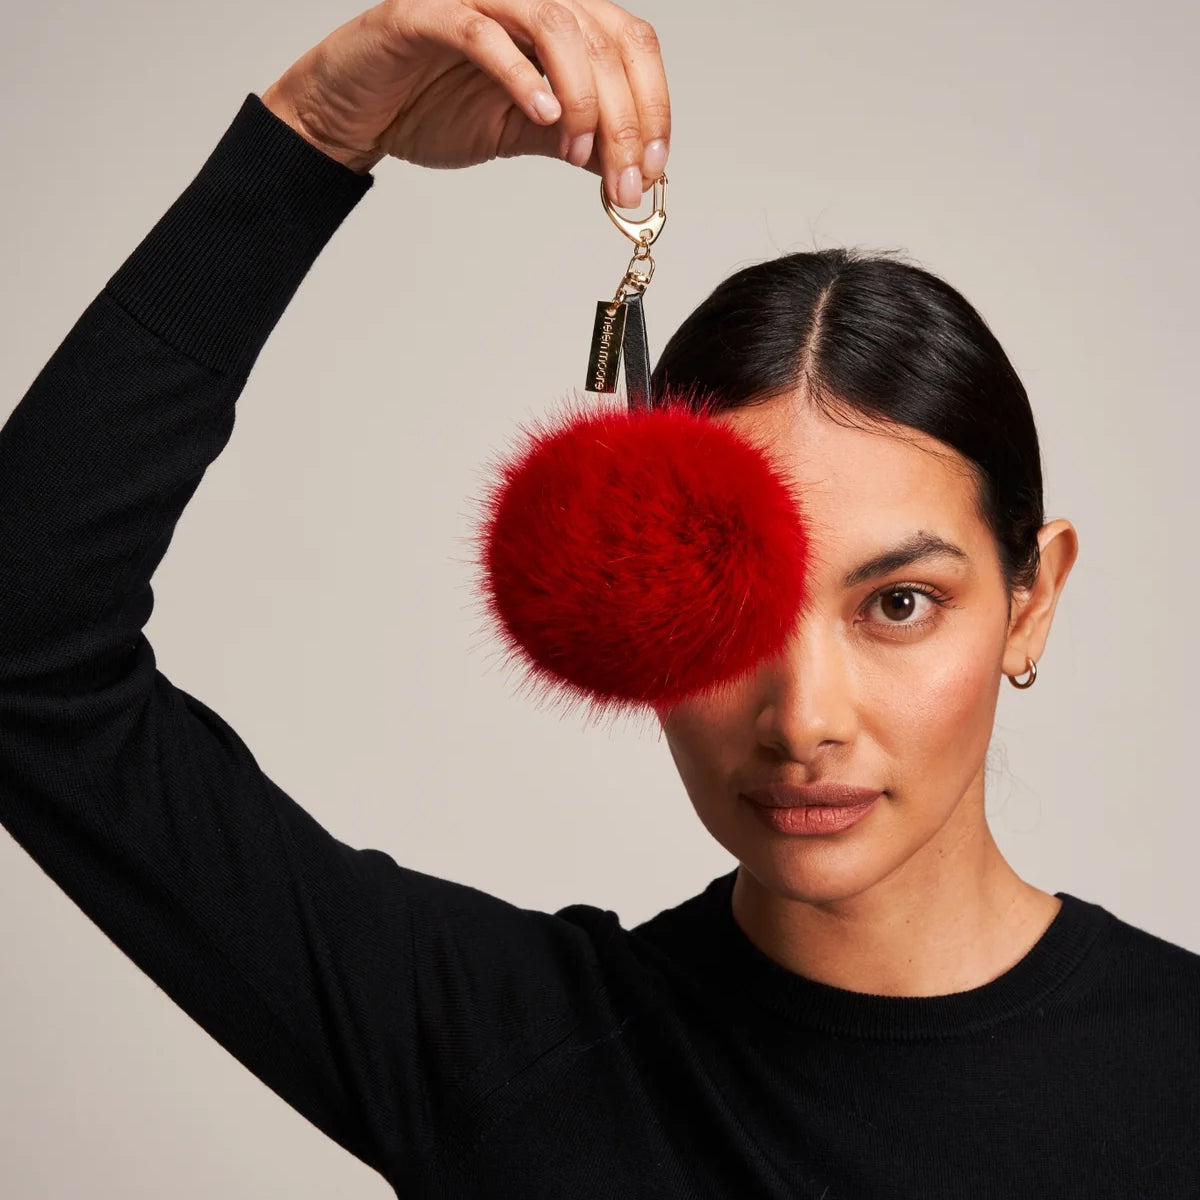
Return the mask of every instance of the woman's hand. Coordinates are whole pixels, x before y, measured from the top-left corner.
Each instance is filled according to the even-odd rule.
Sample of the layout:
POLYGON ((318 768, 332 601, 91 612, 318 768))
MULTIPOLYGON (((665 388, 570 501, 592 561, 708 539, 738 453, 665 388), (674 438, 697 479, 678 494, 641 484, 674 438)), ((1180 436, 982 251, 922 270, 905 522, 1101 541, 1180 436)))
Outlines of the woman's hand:
POLYGON ((437 169, 463 167, 497 158, 531 154, 559 157, 604 177, 612 203, 631 208, 664 169, 670 137, 669 96, 657 37, 651 25, 607 0, 386 0, 339 27, 295 62, 261 97, 265 105, 323 152, 364 174, 387 155, 437 169))

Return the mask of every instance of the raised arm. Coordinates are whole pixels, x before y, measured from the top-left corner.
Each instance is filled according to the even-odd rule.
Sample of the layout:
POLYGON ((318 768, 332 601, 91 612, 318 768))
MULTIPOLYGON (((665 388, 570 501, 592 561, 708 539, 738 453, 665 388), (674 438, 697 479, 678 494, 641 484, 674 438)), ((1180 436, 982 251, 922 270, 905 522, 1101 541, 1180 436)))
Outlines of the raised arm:
POLYGON ((438 1158, 481 1112, 479 1099, 580 1028, 593 1036, 616 1023, 597 963, 596 938, 612 931, 615 916, 577 907, 555 915, 520 909, 479 891, 403 868, 381 850, 353 848, 336 839, 261 771, 248 747, 220 716, 166 678, 143 631, 153 607, 152 580, 185 506, 232 434, 237 402, 259 352, 316 257, 373 183, 368 159, 298 114, 294 72, 260 98, 250 93, 199 173, 79 318, 0 429, 0 823, 97 925, 184 1010, 278 1094, 342 1146, 395 1182, 434 1178, 438 1158))

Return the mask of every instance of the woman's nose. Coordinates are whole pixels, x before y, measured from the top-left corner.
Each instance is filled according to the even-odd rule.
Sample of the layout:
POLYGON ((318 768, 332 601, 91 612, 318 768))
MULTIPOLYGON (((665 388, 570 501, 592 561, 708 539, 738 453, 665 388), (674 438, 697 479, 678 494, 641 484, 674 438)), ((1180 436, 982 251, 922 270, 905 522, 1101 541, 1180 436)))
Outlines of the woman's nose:
POLYGON ((809 624, 795 634, 782 653, 760 672, 758 683, 760 690, 756 727, 759 741, 798 762, 808 762, 834 745, 847 743, 853 738, 857 723, 853 681, 848 646, 832 632, 809 624))

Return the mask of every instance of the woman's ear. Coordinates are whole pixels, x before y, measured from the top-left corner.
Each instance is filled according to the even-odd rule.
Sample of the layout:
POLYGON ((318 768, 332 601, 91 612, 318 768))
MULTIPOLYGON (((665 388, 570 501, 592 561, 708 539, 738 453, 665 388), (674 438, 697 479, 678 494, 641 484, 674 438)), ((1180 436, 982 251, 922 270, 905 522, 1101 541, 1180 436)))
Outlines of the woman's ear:
POLYGON ((1058 519, 1043 525, 1038 534, 1040 564, 1037 578, 1031 588, 1015 591, 1010 610, 1010 625, 1001 668, 1006 675, 1022 675, 1027 671, 1029 659, 1039 661, 1045 647, 1057 602, 1078 553, 1078 540, 1074 528, 1068 520, 1058 519))

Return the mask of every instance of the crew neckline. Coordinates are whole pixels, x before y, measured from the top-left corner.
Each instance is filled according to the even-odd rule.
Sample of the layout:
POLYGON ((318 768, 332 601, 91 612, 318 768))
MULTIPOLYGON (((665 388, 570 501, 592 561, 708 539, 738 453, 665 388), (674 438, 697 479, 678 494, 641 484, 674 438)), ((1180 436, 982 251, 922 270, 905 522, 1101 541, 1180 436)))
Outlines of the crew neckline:
POLYGON ((697 897, 701 929, 699 935, 707 944, 705 956, 718 970, 728 995, 771 1010, 790 1024, 857 1038, 903 1040, 970 1036, 1027 1011, 1060 986, 1080 964, 1111 917, 1105 908, 1065 892, 1055 892, 1062 906, 1040 938, 1020 960, 998 977, 973 989, 936 996, 892 996, 852 991, 809 979, 777 963, 754 944, 733 918, 732 895, 737 868, 713 881, 697 897))

